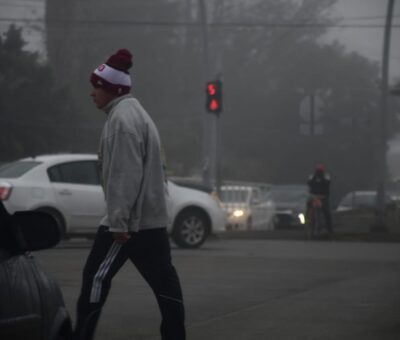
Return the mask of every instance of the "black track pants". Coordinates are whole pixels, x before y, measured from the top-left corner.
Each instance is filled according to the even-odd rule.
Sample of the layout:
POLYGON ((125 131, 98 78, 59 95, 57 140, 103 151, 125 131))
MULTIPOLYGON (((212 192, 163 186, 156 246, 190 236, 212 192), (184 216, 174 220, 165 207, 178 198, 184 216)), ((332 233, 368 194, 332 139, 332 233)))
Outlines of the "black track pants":
POLYGON ((164 228, 148 230, 134 234, 128 242, 121 246, 115 243, 110 232, 104 226, 100 226, 97 235, 83 271, 83 279, 81 291, 77 306, 77 321, 74 336, 74 340, 92 340, 101 311, 110 289, 112 279, 125 262, 129 258, 152 289, 156 297, 161 312, 162 320, 160 329, 163 340, 185 340, 184 309, 181 287, 178 276, 171 262, 170 246, 168 236, 164 228))

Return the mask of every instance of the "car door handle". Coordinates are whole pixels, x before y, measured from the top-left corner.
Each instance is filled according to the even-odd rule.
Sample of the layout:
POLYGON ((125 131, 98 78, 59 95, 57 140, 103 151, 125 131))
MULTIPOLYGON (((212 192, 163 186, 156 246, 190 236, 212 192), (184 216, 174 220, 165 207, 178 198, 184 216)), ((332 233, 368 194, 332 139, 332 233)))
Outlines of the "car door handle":
POLYGON ((72 195, 72 192, 67 189, 62 189, 64 190, 60 190, 59 193, 61 195, 72 195))

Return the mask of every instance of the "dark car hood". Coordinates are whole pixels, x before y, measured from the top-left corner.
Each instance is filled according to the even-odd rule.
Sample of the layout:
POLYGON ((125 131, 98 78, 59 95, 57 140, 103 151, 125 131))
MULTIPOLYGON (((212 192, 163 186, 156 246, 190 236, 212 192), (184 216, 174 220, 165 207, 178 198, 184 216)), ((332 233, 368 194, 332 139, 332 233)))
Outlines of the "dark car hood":
POLYGON ((305 210, 306 206, 306 204, 295 202, 275 202, 276 208, 276 210, 280 211, 287 210, 301 211, 305 210))

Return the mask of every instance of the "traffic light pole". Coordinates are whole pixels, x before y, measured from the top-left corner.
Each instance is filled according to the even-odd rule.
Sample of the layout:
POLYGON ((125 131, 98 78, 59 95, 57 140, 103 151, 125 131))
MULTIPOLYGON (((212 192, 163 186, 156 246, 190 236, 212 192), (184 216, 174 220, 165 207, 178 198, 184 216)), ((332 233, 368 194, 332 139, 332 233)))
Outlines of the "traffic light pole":
MULTIPOLYGON (((208 109, 203 119, 203 154, 202 177, 203 184, 214 187, 219 191, 220 183, 220 140, 219 113, 208 113, 208 109)), ((209 79, 209 53, 208 42, 207 19, 206 5, 204 0, 199 0, 199 10, 201 23, 203 42, 203 69, 204 79, 203 84, 206 84, 209 79)))
MULTIPOLYGON (((202 180, 204 185, 211 186, 211 173, 212 161, 210 155, 210 150, 211 146, 210 139, 210 117, 206 112, 203 119, 203 149, 202 180)), ((199 0, 198 5, 199 5, 199 9, 201 24, 202 33, 203 49, 203 72, 204 78, 202 83, 205 84, 208 79, 209 75, 208 42, 207 21, 207 17, 206 8, 204 0, 199 0)))
POLYGON ((216 166, 216 174, 215 183, 217 192, 219 197, 221 197, 221 168, 222 150, 221 139, 222 141, 221 132, 221 126, 220 113, 216 114, 216 166))

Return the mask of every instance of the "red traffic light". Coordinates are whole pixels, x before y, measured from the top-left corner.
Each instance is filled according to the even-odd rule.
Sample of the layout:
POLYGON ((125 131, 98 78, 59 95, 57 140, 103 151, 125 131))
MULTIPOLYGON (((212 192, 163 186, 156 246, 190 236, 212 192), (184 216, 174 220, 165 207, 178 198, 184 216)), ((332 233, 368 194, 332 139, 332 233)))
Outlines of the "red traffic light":
POLYGON ((219 106, 219 104, 217 100, 213 99, 214 100, 211 100, 209 107, 210 110, 214 112, 216 112, 218 110, 219 106))
POLYGON ((216 88, 214 83, 208 83, 207 88, 207 93, 212 96, 216 94, 216 88))
POLYGON ((215 80, 217 81, 212 81, 207 83, 206 90, 206 108, 208 112, 214 113, 218 113, 222 112, 222 82, 219 80, 215 80))

